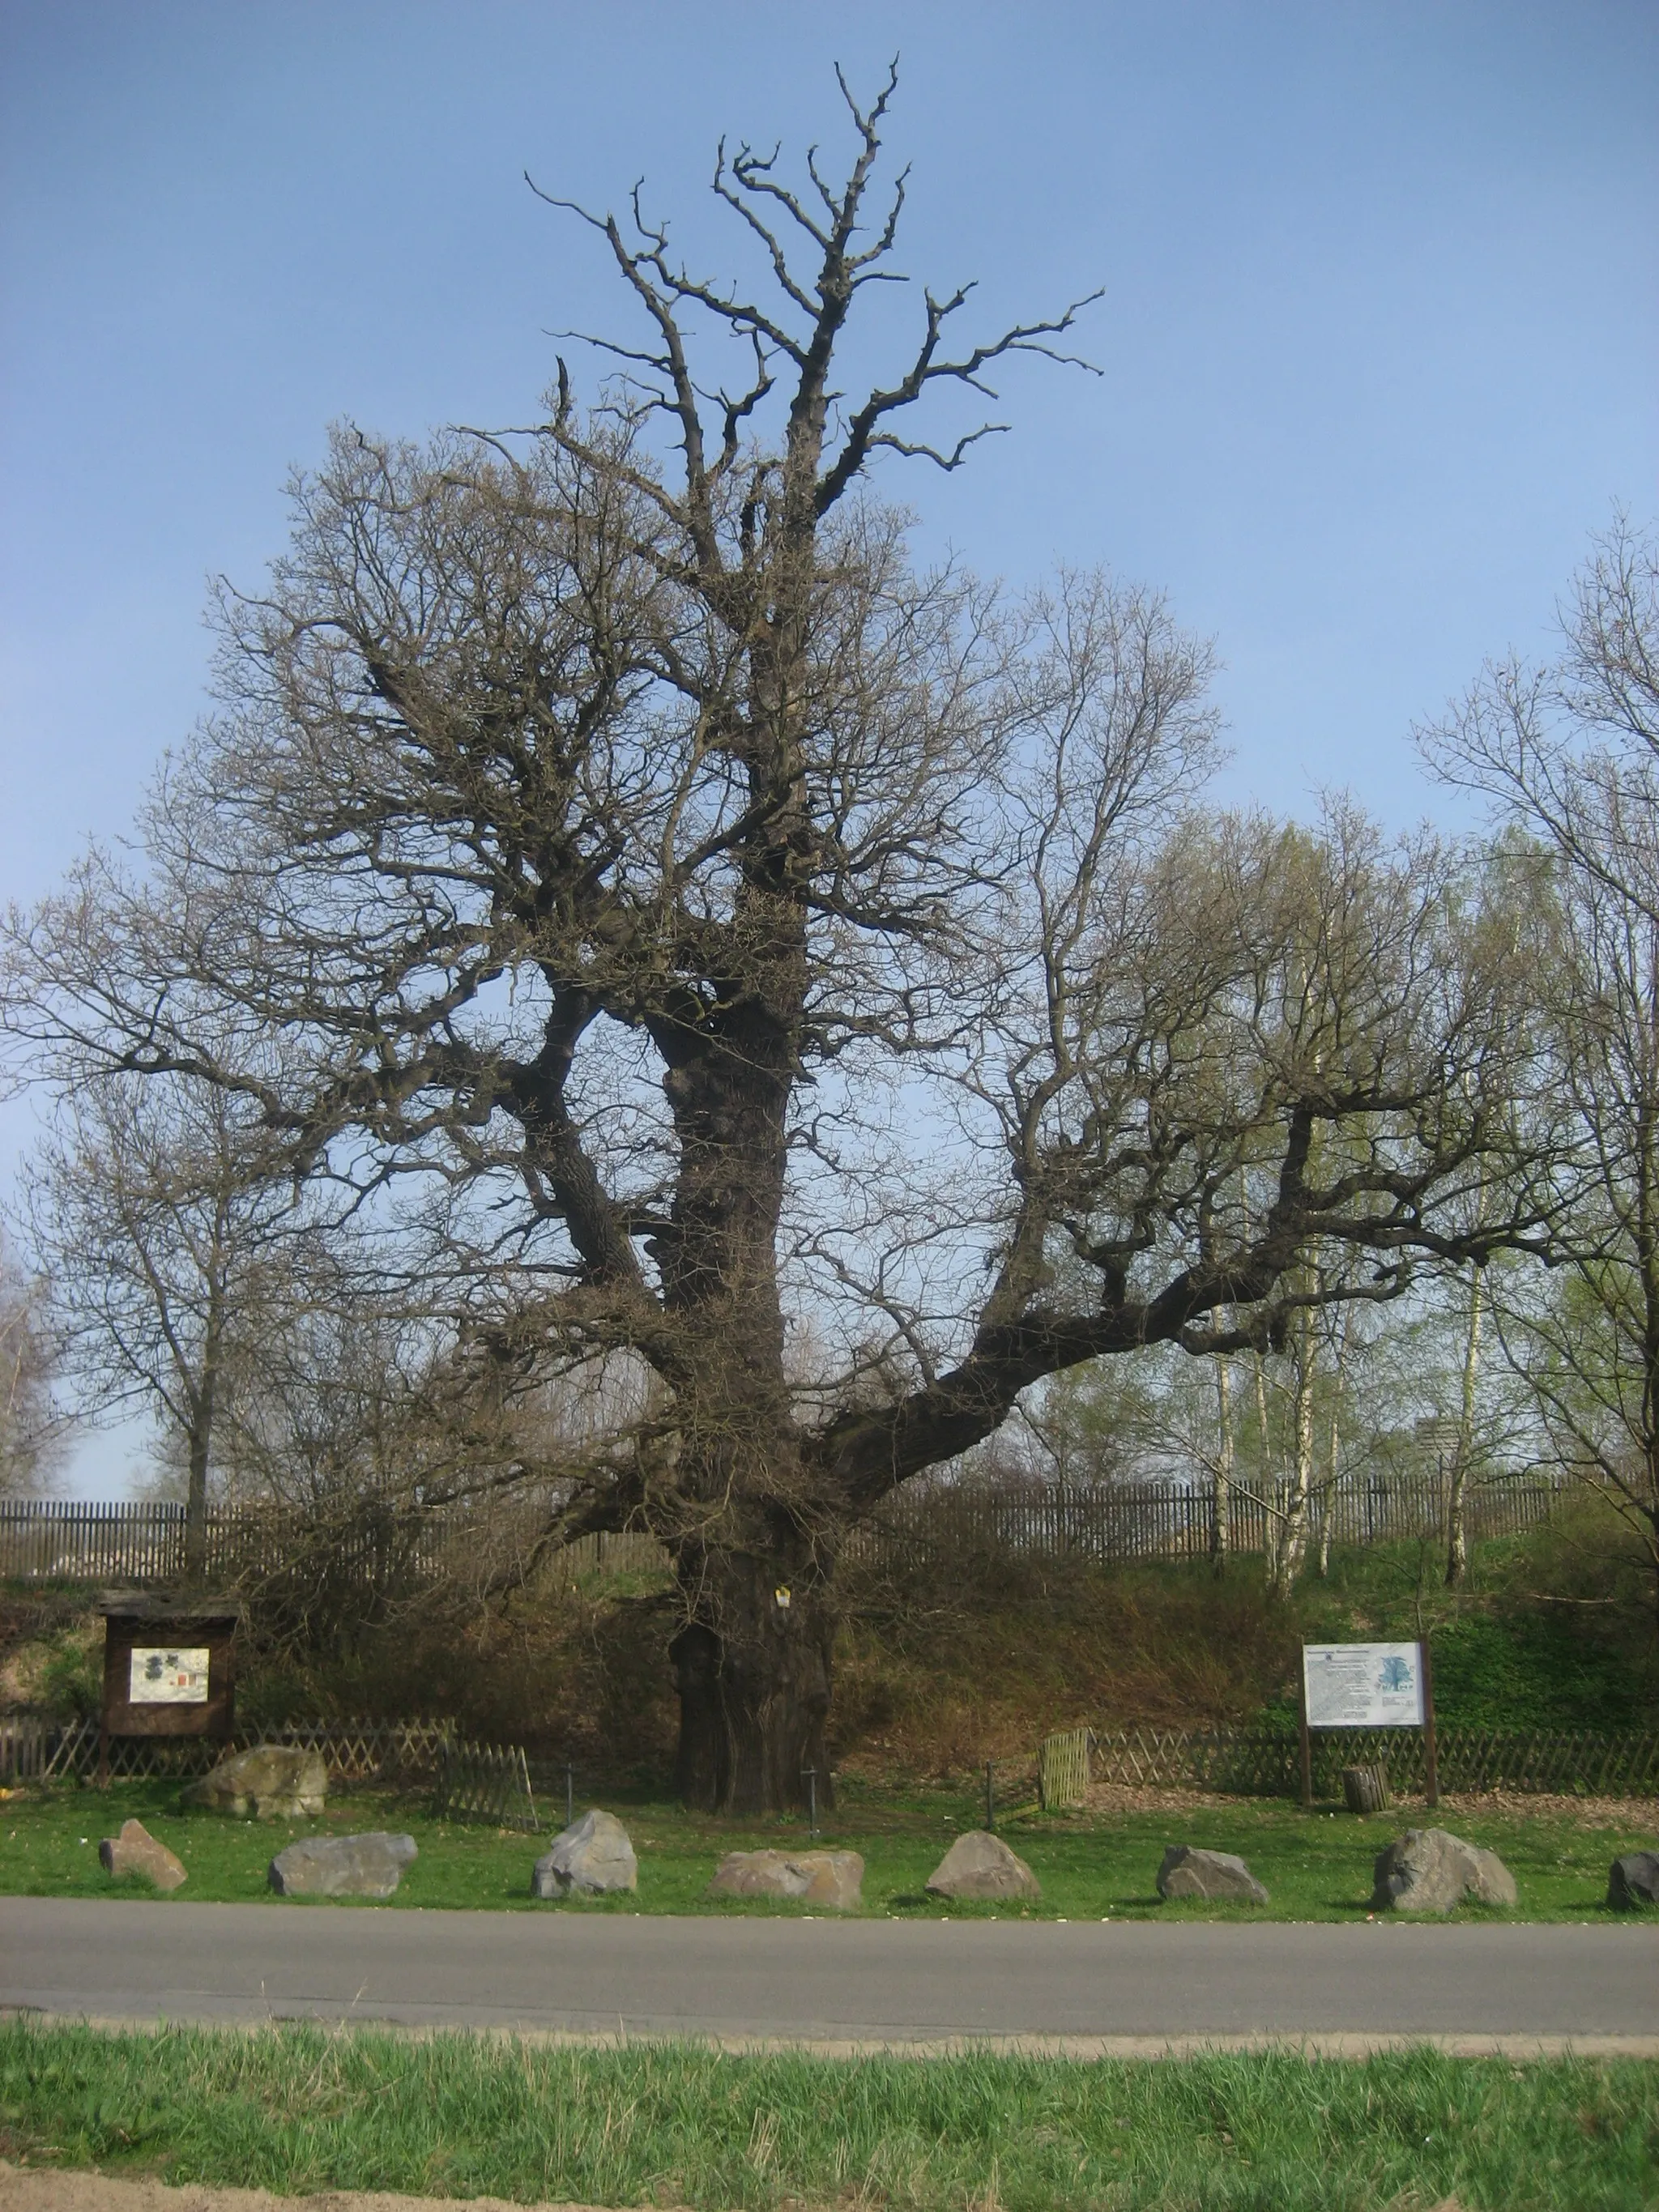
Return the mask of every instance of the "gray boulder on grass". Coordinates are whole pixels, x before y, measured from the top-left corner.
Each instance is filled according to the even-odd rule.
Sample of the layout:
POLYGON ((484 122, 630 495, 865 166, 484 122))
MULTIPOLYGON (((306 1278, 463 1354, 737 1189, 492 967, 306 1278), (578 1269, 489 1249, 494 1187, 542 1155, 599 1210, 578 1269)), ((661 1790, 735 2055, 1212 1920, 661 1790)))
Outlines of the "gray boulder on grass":
POLYGON ((637 1888, 637 1858, 623 1825, 612 1814, 597 1809, 589 1811, 556 1838, 550 1850, 536 1862, 532 1878, 532 1894, 541 1899, 560 1898, 575 1891, 595 1893, 637 1888))
POLYGON ((1269 1902, 1268 1893, 1242 1857, 1228 1853, 1182 1845, 1168 1846, 1156 1880, 1158 1893, 1165 1899, 1189 1898, 1264 1905, 1269 1902))
POLYGON ((1410 1830, 1387 1846, 1375 1861, 1374 1911, 1446 1914, 1468 1899, 1498 1906, 1513 1906, 1518 1900, 1515 1881, 1497 1855, 1437 1829, 1410 1830))
POLYGON ((281 1895, 388 1897, 397 1890, 403 1869, 418 1856, 416 1842, 409 1834, 369 1832, 349 1836, 307 1838, 290 1844, 271 1860, 268 1870, 269 1887, 281 1895))
POLYGON ((992 1832, 975 1830, 965 1832, 957 1838, 924 1887, 929 1893, 963 1900, 988 1900, 1041 1898, 1041 1886, 1027 1863, 992 1832))
POLYGON ((1611 1863, 1607 1903, 1615 1909, 1626 1910, 1659 1904, 1659 1850, 1639 1850, 1621 1856, 1611 1863))
POLYGON ((860 1907, 864 1862, 860 1853, 841 1850, 810 1850, 797 1852, 763 1850, 728 1853, 721 1859, 707 1892, 710 1897, 775 1897, 842 1911, 860 1907))
POLYGON ((101 1839, 98 1853, 104 1869, 116 1879, 131 1874, 148 1879, 157 1889, 171 1892, 187 1881, 186 1868, 170 1850, 150 1835, 139 1821, 126 1820, 116 1838, 101 1839))
POLYGON ((301 1819, 323 1812, 327 1791, 327 1771, 322 1755, 314 1749, 265 1744, 222 1759, 209 1774, 183 1791, 183 1802, 241 1817, 301 1819))

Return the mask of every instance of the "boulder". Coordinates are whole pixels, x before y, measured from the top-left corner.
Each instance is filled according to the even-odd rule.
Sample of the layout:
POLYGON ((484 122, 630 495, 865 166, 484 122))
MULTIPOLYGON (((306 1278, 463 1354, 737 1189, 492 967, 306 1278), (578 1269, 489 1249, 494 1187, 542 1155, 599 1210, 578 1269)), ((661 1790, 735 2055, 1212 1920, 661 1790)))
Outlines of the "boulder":
POLYGON ((637 1887, 637 1858, 623 1825, 612 1814, 595 1808, 556 1836, 549 1851, 536 1862, 532 1878, 532 1894, 543 1899, 562 1897, 574 1891, 595 1893, 614 1891, 634 1891, 637 1887))
POLYGON ((418 1856, 415 1839, 408 1834, 370 1832, 353 1835, 302 1838, 288 1846, 270 1861, 267 1876, 270 1887, 280 1895, 388 1897, 397 1890, 403 1869, 418 1856))
POLYGON ((1165 1899, 1188 1898, 1264 1905, 1269 1902, 1268 1893, 1242 1857, 1228 1853, 1182 1845, 1168 1846, 1155 1881, 1158 1893, 1165 1899))
POLYGON ((1611 1863, 1607 1903, 1615 1909, 1626 1910, 1659 1904, 1659 1850, 1639 1850, 1621 1856, 1611 1863))
POLYGON ((298 1819, 322 1813, 327 1792, 327 1772, 322 1755, 313 1749, 263 1744, 246 1752, 231 1755, 183 1793, 183 1802, 242 1817, 298 1819))
POLYGON ((1511 1875, 1494 1853, 1471 1844, 1441 1829, 1408 1830, 1379 1854, 1375 1863, 1373 1911, 1447 1914, 1467 1899, 1499 1906, 1513 1906, 1517 1901, 1516 1886, 1511 1875))
POLYGON ((707 1892, 710 1897, 769 1897, 787 1899, 836 1911, 856 1910, 861 1905, 862 1856, 845 1850, 808 1850, 799 1852, 762 1850, 729 1852, 721 1859, 707 1892))
POLYGON ((151 1836, 139 1821, 126 1820, 116 1838, 101 1839, 98 1853, 104 1869, 116 1878, 134 1873, 148 1880, 158 1889, 171 1892, 187 1881, 186 1868, 171 1850, 151 1836))
POLYGON ((1041 1898, 1041 1885, 1028 1865, 998 1837, 988 1831, 968 1831, 957 1838, 925 1885, 927 1893, 951 1899, 978 1900, 1041 1898))

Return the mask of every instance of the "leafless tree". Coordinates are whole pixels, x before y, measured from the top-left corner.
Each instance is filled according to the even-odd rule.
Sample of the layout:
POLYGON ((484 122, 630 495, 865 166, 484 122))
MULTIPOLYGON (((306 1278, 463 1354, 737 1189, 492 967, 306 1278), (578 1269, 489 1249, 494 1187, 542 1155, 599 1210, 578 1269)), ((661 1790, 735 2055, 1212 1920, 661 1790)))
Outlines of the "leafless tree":
POLYGON ((50 1337, 43 1321, 44 1287, 27 1275, 8 1242, 0 1235, 0 1497, 37 1491, 50 1477, 64 1441, 64 1425, 52 1393, 55 1364, 50 1337))
POLYGON ((1192 811, 1216 744, 1207 654, 1150 594, 1084 575, 1012 605, 951 568, 918 574, 865 472, 884 452, 956 466, 989 424, 927 444, 902 428, 924 402, 985 391, 996 363, 1064 352, 1074 310, 951 349, 969 289, 923 296, 918 344, 890 380, 846 401, 834 381, 848 314, 890 267, 903 189, 868 207, 890 88, 867 109, 849 97, 854 156, 840 183, 812 155, 799 193, 748 147, 716 166, 714 189, 758 247, 764 289, 752 295, 696 279, 636 198, 631 222, 587 216, 641 316, 641 339, 608 345, 619 380, 584 414, 562 364, 545 418, 521 434, 451 434, 423 452, 343 432, 323 472, 296 483, 295 538, 263 595, 224 599, 223 712, 162 781, 145 821, 146 879, 94 854, 64 896, 13 932, 10 1024, 20 1040, 222 1088, 318 1176, 396 1215, 453 1304, 460 1373, 493 1403, 619 1358, 653 1377, 638 1416, 576 1468, 526 1449, 487 1478, 548 1486, 550 1542, 599 1528, 646 1528, 669 1548, 679 1583, 680 1785, 692 1802, 735 1811, 793 1804, 824 1755, 841 1536, 896 1485, 988 1437, 1031 1385, 1079 1362, 1164 1341, 1200 1353, 1280 1343, 1301 1308, 1397 1295, 1422 1252, 1456 1258, 1526 1231, 1512 1211, 1474 1237, 1441 1227, 1512 1139, 1516 963, 1447 854, 1425 839, 1393 850, 1347 813, 1314 834, 1192 811), (708 329, 747 365, 738 383, 697 349, 708 329), (1297 1270, 1314 1244, 1326 1257, 1316 1291, 1297 1270))
POLYGON ((295 1302, 296 1258, 310 1215, 292 1185, 273 1174, 271 1146, 234 1091, 172 1078, 150 1079, 82 1067, 62 1096, 56 1125, 23 1170, 24 1208, 32 1249, 52 1285, 48 1322, 57 1361, 82 1412, 94 1415, 140 1409, 153 1415, 176 1443, 187 1467, 185 1568, 198 1577, 205 1563, 209 1474, 219 1426, 239 1374, 270 1354, 272 1333, 295 1302))
MULTIPOLYGON (((1498 665, 1424 743, 1441 773, 1492 799, 1510 840, 1503 860, 1517 877, 1531 873, 1547 883, 1553 929, 1535 983, 1550 1024, 1551 1057, 1534 1109, 1572 1139, 1583 1172, 1580 1200, 1564 1212, 1553 1253, 1562 1269, 1553 1287, 1492 1282, 1489 1304, 1504 1347, 1530 1384, 1557 1455, 1610 1494, 1644 1542, 1659 1599, 1659 537, 1619 521, 1596 546, 1563 614, 1564 649, 1550 665, 1498 665)), ((1472 1347, 1480 1309, 1470 1306, 1472 1347)))

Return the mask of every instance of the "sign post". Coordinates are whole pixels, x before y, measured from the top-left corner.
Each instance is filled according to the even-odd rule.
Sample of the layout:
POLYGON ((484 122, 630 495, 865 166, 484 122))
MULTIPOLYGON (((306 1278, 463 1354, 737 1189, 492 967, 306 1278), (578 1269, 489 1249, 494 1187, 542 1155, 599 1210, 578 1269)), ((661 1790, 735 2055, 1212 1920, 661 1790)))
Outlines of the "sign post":
POLYGON ((1431 1695, 1429 1687, 1429 1657, 1426 1642, 1405 1643, 1304 1645, 1300 1704, 1300 1754, 1303 1808, 1310 1810, 1312 1803, 1311 1731, 1317 1729, 1424 1727, 1428 1803, 1438 1804, 1431 1695))

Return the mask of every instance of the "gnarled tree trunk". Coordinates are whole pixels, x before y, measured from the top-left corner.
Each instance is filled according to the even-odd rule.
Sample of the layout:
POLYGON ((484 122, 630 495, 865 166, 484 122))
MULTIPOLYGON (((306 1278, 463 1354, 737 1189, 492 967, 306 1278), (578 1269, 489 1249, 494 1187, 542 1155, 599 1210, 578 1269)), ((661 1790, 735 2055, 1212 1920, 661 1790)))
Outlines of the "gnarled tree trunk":
POLYGON ((671 1645, 681 1710, 675 1789, 696 1809, 731 1814, 762 1813, 806 1802, 805 1770, 813 1771, 818 1806, 834 1803, 823 1731, 830 1703, 835 1621, 823 1567, 801 1560, 787 1581, 790 1547, 758 1553, 709 1552, 690 1546, 681 1554, 677 1572, 690 1617, 671 1645))

